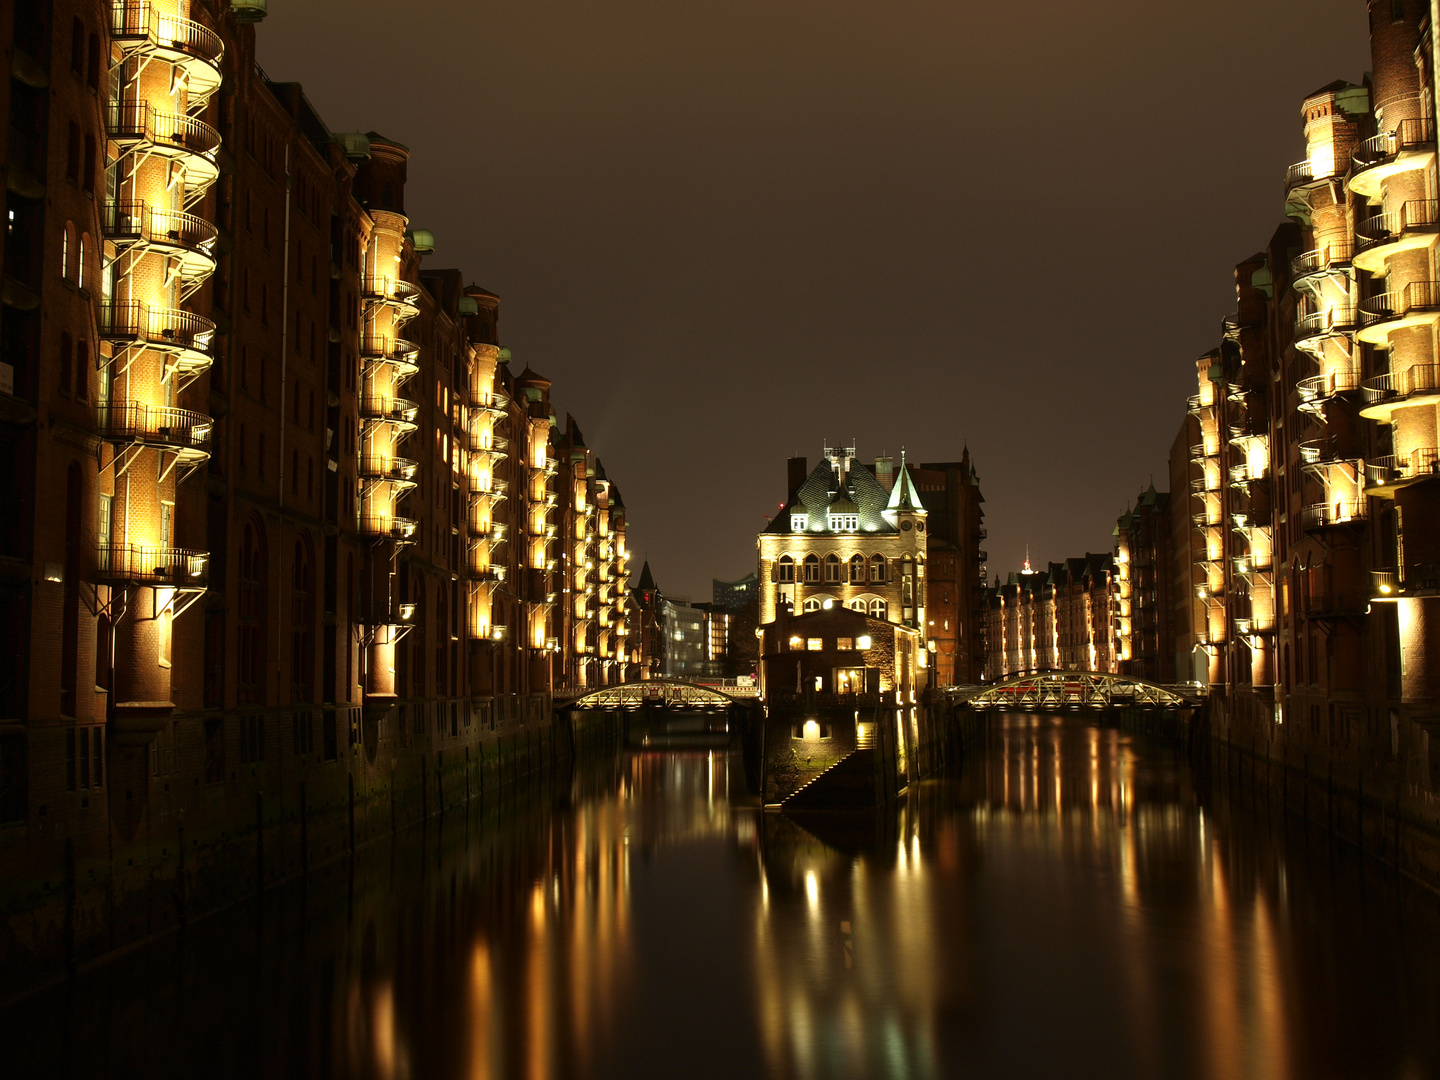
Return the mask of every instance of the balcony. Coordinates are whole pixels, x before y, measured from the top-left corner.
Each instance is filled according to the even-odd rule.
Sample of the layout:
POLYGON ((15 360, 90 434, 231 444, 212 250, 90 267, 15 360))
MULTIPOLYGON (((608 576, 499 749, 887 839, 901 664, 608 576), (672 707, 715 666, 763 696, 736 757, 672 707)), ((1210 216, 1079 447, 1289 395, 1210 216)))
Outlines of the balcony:
POLYGON ((170 407, 154 406, 132 401, 113 401, 97 405, 97 427, 107 441, 176 451, 182 459, 198 463, 208 458, 208 447, 214 423, 209 416, 188 410, 170 407))
POLYGON ((364 479, 381 482, 388 482, 403 488, 414 488, 416 484, 413 478, 418 468, 417 461, 391 455, 365 455, 360 458, 360 474, 364 479))
POLYGON ((1333 372, 1328 374, 1308 377, 1297 382, 1296 387, 1299 409, 1315 414, 1323 411, 1324 405, 1341 394, 1357 392, 1362 388, 1359 375, 1348 372, 1333 372))
POLYGON ((363 518, 361 524, 361 532, 368 536, 392 540, 403 543, 410 541, 417 527, 417 522, 413 519, 396 515, 368 515, 363 518))
POLYGON ((223 42, 215 32, 197 22, 157 12, 151 4, 124 0, 111 0, 111 38, 120 46, 127 57, 138 56, 157 59, 180 68, 185 72, 189 99, 196 105, 205 102, 221 84, 221 61, 223 57, 223 42))
POLYGON ((1440 403, 1440 365, 1418 365, 1363 381, 1364 403, 1360 415, 1367 419, 1389 422, 1394 411, 1401 408, 1440 403))
POLYGON ((419 285, 401 279, 381 276, 363 279, 361 286, 361 294, 363 302, 391 307, 403 318, 408 318, 418 314, 417 302, 420 291, 419 285))
POLYGON ((485 431, 472 434, 470 450, 496 460, 508 457, 509 440, 490 431, 485 431))
POLYGON ((187 197, 196 196, 211 186, 219 176, 219 169, 214 159, 222 141, 216 129, 194 117, 183 114, 159 112, 147 103, 114 103, 106 109, 107 133, 126 151, 134 151, 175 161, 182 171, 187 197))
POLYGON ((1205 410, 1213 407, 1216 403, 1212 392, 1210 395, 1196 394, 1190 396, 1187 400, 1188 411, 1193 414, 1197 414, 1205 410))
POLYGON ((1409 454, 1388 456, 1367 460, 1365 465, 1366 483, 1365 494, 1390 498, 1397 490, 1424 481, 1440 478, 1440 448, 1432 447, 1414 448, 1409 454))
POLYGON ((1356 231, 1356 247, 1352 262, 1356 268, 1372 273, 1384 271, 1386 260, 1402 252, 1432 245, 1440 222, 1440 203, 1433 199, 1409 200, 1397 210, 1370 216, 1358 224, 1356 231))
POLYGON ((122 583, 192 588, 203 586, 208 570, 208 553, 169 547, 121 544, 103 544, 98 547, 97 583, 116 584, 122 583))
POLYGON ((176 368, 181 371, 198 372, 210 366, 215 324, 205 317, 177 309, 153 308, 136 301, 111 301, 100 304, 99 325, 101 336, 123 347, 143 347, 176 353, 176 368))
POLYGON ((505 498, 508 491, 508 482, 492 475, 476 474, 468 474, 468 489, 470 494, 491 497, 498 500, 505 498))
POLYGON ((359 411, 363 421, 386 423, 406 432, 415 430, 418 405, 411 401, 396 397, 369 397, 361 401, 359 411))
POLYGON ((1308 251, 1292 259, 1290 266, 1292 287, 1298 290, 1302 288, 1317 288, 1320 281, 1327 277, 1334 275, 1349 279, 1354 246, 1348 241, 1337 241, 1318 249, 1308 251))
POLYGON ((472 409, 496 416, 504 415, 510 403, 509 397, 503 393, 472 388, 468 392, 467 404, 472 409))
POLYGON ((1360 591, 1349 592, 1315 589, 1303 589, 1300 598, 1300 609, 1308 620, 1326 622, 1364 618, 1370 598, 1360 591))
POLYGON ((1440 283, 1433 281, 1414 281, 1395 291, 1383 293, 1362 301, 1360 305, 1360 329, 1356 337, 1367 344, 1386 346, 1392 332, 1416 326, 1429 326, 1440 320, 1440 283))
POLYGON ((1368 518, 1368 502, 1364 499, 1357 500, 1338 500, 1334 502, 1307 506, 1302 511, 1302 527, 1306 532, 1317 532, 1339 528, 1345 528, 1363 525, 1368 518))
POLYGON ((1195 527, 1201 529, 1218 528, 1222 526, 1223 522, 1218 514, 1213 514, 1203 511, 1192 515, 1192 520, 1195 527))
POLYGON ((102 214, 102 235, 122 249, 141 247, 178 260, 181 280, 198 284, 214 272, 216 263, 213 251, 218 235, 216 227, 205 219, 189 213, 158 208, 140 201, 106 201, 102 214))
POLYGON ((1357 328, 1356 309, 1350 304, 1338 304, 1333 306, 1312 312, 1297 311, 1294 346, 1314 355, 1319 355, 1328 339, 1347 336, 1357 328))
POLYGON ((1371 570, 1371 600, 1392 601, 1409 596, 1440 596, 1440 564, 1432 563, 1409 564, 1400 572, 1389 570, 1371 570))
POLYGON ((1392 132, 1381 134, 1366 140, 1357 147, 1353 155, 1354 166, 1349 183, 1350 190, 1363 197, 1372 200, 1380 197, 1383 181, 1399 173, 1427 167, 1435 158, 1436 134, 1433 119, 1423 117, 1402 120, 1392 132))
POLYGON ((405 379, 417 373, 419 369, 417 359, 420 348, 418 344, 396 337, 377 334, 364 334, 361 340, 360 353, 362 360, 372 365, 387 364, 393 368, 397 379, 405 379))

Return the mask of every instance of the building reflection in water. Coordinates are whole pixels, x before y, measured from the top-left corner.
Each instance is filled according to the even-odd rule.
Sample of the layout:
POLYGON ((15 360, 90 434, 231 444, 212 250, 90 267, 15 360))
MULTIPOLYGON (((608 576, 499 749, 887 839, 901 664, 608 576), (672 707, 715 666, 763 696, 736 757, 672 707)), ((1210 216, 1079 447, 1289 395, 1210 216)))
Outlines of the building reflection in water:
POLYGON ((1069 717, 999 716, 959 778, 917 785, 897 810, 859 820, 792 820, 743 806, 740 762, 710 753, 621 756, 556 799, 536 791, 502 813, 460 815, 317 875, 310 889, 272 895, 252 916, 208 921, 172 947, 139 951, 0 1018, 17 1074, 61 1075, 434 1077, 478 1080, 671 1076, 867 1077, 1012 1076, 1229 1078, 1440 1075, 1439 993, 1427 959, 1440 955, 1437 907, 1371 874, 1353 853, 1277 827, 1216 789, 1196 790, 1190 766, 1174 749, 1069 717), (58 1068, 44 1047, 68 1054, 58 1068))

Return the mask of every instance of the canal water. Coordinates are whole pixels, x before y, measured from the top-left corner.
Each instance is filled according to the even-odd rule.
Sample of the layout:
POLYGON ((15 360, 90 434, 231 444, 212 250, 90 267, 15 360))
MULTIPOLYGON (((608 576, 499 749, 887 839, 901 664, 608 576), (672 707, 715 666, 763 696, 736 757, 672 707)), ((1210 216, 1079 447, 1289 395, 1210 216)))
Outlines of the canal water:
POLYGON ((498 1078, 706 1077, 1413 1078, 1440 1076, 1440 903, 1301 822, 1281 820, 1222 783, 1202 782, 1176 748, 1069 717, 997 716, 984 749, 973 752, 960 775, 913 787, 904 805, 875 822, 793 822, 745 806, 741 763, 718 752, 623 755, 556 788, 519 791, 507 805, 450 817, 281 890, 112 961, 0 1014, 7 1076, 498 1078))

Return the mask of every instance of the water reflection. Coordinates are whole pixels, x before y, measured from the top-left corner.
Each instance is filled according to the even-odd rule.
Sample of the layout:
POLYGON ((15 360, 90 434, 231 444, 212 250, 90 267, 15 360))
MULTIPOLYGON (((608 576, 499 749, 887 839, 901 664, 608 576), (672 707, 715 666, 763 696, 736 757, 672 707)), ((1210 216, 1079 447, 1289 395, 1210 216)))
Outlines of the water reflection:
POLYGON ((1070 717, 998 717, 987 745, 956 779, 920 785, 897 811, 872 818, 792 821, 748 806, 741 767, 721 753, 624 755, 552 796, 447 820, 289 890, 117 962, 0 1016, 17 1074, 519 1078, 684 1076, 847 1077, 1423 1077, 1437 1073, 1437 907, 1324 840, 1212 792, 1172 750, 1070 717))

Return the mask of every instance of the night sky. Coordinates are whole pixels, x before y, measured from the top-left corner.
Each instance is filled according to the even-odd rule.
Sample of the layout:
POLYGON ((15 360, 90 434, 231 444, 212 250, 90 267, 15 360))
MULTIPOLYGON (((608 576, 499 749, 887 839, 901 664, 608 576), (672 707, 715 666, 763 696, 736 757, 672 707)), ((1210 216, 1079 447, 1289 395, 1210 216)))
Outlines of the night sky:
POLYGON ((785 496, 785 457, 853 441, 864 459, 906 448, 910 460, 956 460, 968 442, 985 493, 991 573, 1017 568, 1028 542, 1036 562, 1109 548, 1115 518, 1152 477, 1164 488, 1168 451, 1194 387, 1194 358, 1219 342, 1220 319, 1233 309, 1233 264, 1263 247, 1282 217, 1284 167, 1304 157, 1300 99, 1336 77, 1359 81, 1369 64, 1364 0, 1123 0, 972 4, 948 0, 418 0, 274 0, 259 32, 259 60, 273 79, 299 81, 331 130, 377 130, 411 147, 408 214, 439 241, 427 267, 455 266, 502 297, 501 336, 516 358, 554 380, 557 412, 572 411, 629 507, 635 572, 647 556, 662 590, 708 600, 711 577, 737 578, 755 569, 755 535, 785 496))

